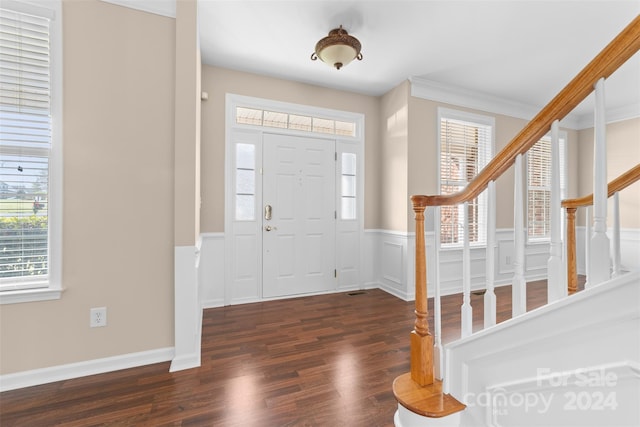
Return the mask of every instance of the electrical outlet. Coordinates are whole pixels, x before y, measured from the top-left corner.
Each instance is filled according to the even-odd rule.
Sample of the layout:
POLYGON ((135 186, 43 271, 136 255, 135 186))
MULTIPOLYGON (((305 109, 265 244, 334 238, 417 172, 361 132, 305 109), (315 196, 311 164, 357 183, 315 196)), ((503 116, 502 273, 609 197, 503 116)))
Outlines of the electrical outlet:
POLYGON ((511 265, 511 258, 510 256, 506 256, 505 263, 507 265, 511 265))
POLYGON ((90 308, 90 327, 103 327, 107 325, 107 307, 100 307, 96 308, 90 308))

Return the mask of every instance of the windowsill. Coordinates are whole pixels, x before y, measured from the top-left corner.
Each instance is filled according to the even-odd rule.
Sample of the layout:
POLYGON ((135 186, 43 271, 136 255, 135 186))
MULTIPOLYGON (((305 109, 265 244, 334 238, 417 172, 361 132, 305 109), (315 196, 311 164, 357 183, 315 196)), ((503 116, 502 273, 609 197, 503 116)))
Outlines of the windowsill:
POLYGON ((52 300, 60 299, 64 289, 41 288, 39 289, 28 289, 8 291, 4 291, 0 292, 0 305, 32 302, 52 300))

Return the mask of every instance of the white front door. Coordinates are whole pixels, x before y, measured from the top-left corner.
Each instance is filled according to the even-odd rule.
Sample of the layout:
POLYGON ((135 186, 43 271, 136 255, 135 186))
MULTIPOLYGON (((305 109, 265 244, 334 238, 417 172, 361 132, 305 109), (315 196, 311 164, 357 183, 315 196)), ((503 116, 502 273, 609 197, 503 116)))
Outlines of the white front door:
POLYGON ((263 297, 274 297, 335 290, 335 141, 295 136, 263 134, 263 205, 262 209, 263 257, 263 297))

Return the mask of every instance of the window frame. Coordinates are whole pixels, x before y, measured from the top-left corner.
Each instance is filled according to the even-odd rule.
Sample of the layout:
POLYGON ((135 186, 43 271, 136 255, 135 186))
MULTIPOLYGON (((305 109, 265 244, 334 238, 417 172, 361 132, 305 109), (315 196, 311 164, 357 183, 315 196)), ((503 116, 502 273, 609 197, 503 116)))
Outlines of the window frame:
POLYGON ((62 75, 63 71, 62 32, 62 5, 61 0, 32 0, 28 2, 20 0, 1 0, 0 7, 23 13, 46 17, 50 18, 50 86, 51 100, 50 104, 51 122, 51 147, 49 151, 48 231, 48 276, 46 281, 34 282, 34 287, 24 287, 25 280, 21 278, 15 282, 20 284, 13 289, 0 290, 0 304, 20 303, 59 299, 63 293, 62 280, 62 239, 63 163, 62 154, 63 96, 62 75))
MULTIPOLYGON (((437 113, 436 132, 437 158, 437 182, 438 194, 440 194, 442 185, 441 154, 442 156, 442 119, 464 122, 481 127, 487 127, 489 132, 488 143, 489 147, 485 147, 486 153, 486 163, 488 164, 495 154, 495 117, 441 107, 438 107, 437 113)), ((484 218, 479 219, 477 228, 479 236, 484 238, 477 242, 469 242, 470 248, 482 248, 486 247, 487 241, 486 237, 487 209, 489 201, 486 189, 478 197, 479 201, 478 204, 486 207, 479 212, 479 215, 484 215, 484 218), (483 223, 485 226, 484 230, 482 227, 483 223)), ((454 243, 442 243, 441 215, 434 215, 435 228, 440 237, 436 242, 438 250, 458 250, 463 248, 464 244, 464 238, 454 243)), ((460 216, 464 214, 464 204, 460 204, 457 208, 460 216)), ((478 172, 486 166, 486 164, 479 167, 478 172)))
MULTIPOLYGON (((531 169, 530 164, 530 156, 531 150, 525 154, 525 174, 524 178, 525 182, 525 201, 526 223, 527 231, 525 232, 527 244, 547 244, 551 242, 550 227, 550 223, 547 227, 549 233, 543 237, 529 235, 530 224, 529 217, 529 211, 530 207, 529 200, 529 193, 530 189, 529 184, 529 174, 531 169)), ((567 198, 568 166, 567 150, 568 148, 568 132, 560 130, 559 133, 559 141, 560 169, 561 199, 567 198)), ((545 139, 551 142, 551 134, 549 133, 542 137, 537 143, 545 139)), ((564 222, 561 220, 561 236, 564 235, 564 222)), ((551 193, 551 182, 548 189, 551 193)), ((551 164, 549 168, 551 174, 551 164)), ((552 208, 549 205, 549 210, 552 208)))

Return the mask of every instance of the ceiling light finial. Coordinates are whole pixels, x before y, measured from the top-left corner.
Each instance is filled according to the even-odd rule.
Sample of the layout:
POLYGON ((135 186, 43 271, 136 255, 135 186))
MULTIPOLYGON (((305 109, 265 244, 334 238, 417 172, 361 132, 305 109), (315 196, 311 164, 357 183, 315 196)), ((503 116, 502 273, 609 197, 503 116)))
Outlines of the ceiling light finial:
POLYGON ((330 31, 327 37, 322 38, 316 45, 314 53, 311 56, 311 60, 317 60, 318 58, 329 65, 334 67, 338 70, 355 59, 362 60, 361 48, 361 44, 358 39, 350 35, 341 26, 330 31))

